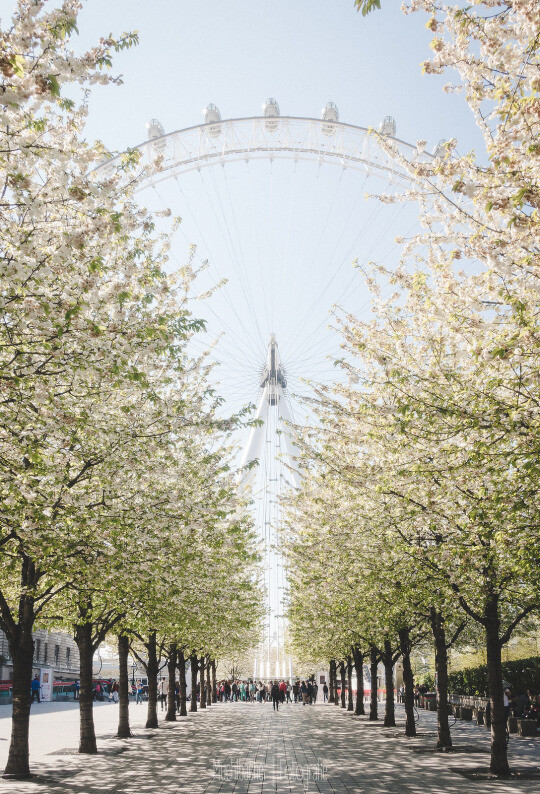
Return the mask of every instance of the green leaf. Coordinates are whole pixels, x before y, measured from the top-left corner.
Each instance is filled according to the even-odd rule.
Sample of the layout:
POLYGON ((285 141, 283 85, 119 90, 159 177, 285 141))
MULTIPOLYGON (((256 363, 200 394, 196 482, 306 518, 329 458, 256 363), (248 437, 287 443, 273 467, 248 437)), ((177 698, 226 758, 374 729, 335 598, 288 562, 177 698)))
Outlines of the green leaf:
POLYGON ((357 11, 361 11, 363 17, 367 16, 373 10, 381 8, 381 4, 380 0, 355 0, 355 4, 357 11))
POLYGON ((50 74, 48 76, 49 89, 54 96, 60 96, 60 87, 59 83, 57 79, 54 75, 50 74))

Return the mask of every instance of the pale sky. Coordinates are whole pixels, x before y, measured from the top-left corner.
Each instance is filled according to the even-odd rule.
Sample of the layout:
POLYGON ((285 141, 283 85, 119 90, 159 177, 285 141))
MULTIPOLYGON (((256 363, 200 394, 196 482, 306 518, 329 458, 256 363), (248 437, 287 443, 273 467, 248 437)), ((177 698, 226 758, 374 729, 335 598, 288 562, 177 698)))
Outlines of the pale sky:
MULTIPOLYGON (((283 115, 318 117, 328 101, 337 102, 341 122, 376 127, 386 114, 396 117, 398 137, 412 143, 425 138, 430 150, 443 138, 458 137, 460 152, 482 144, 462 97, 444 94, 442 88, 452 77, 421 76, 420 63, 429 57, 430 32, 425 29, 426 18, 418 14, 403 16, 398 0, 385 0, 383 10, 363 19, 350 0, 88 0, 79 19, 79 48, 90 46, 98 37, 137 29, 141 45, 116 56, 113 72, 123 74, 123 86, 94 89, 86 136, 101 139, 110 150, 120 150, 146 140, 145 122, 155 116, 169 132, 202 123, 202 111, 210 101, 218 105, 223 119, 260 115, 265 98, 276 97, 283 115)), ((329 355, 338 356, 337 338, 328 330, 330 306, 336 302, 359 315, 369 309, 362 281, 352 265, 353 260, 397 262, 399 252, 393 238, 414 231, 415 207, 386 207, 363 196, 384 189, 384 185, 333 166, 318 167, 316 163, 275 162, 226 165, 165 182, 140 194, 151 209, 167 205, 184 220, 173 248, 171 267, 185 260, 189 242, 197 245, 198 262, 208 258, 210 266, 200 281, 201 289, 226 276, 230 283, 204 307, 196 302, 194 311, 208 319, 210 337, 226 333, 214 356, 223 363, 216 378, 232 409, 257 399, 258 374, 270 332, 276 332, 292 392, 307 391, 298 379, 313 376, 327 381, 336 375, 329 355)), ((0 15, 4 26, 15 5, 13 0, 0 0, 0 15)))

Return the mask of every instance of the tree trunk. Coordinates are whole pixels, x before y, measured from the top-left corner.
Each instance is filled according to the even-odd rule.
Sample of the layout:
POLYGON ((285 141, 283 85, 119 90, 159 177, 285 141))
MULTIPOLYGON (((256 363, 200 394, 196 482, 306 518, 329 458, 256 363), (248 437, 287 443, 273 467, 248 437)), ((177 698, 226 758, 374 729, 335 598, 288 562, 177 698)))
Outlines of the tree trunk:
POLYGON ((146 669, 148 680, 148 703, 146 728, 158 728, 157 700, 158 692, 158 683, 159 665, 157 655, 157 633, 154 631, 149 634, 148 642, 146 644, 148 659, 146 669))
POLYGON ((217 704, 217 693, 216 670, 216 661, 212 660, 211 664, 212 680, 212 702, 217 704))
POLYGON ((346 709, 346 671, 345 662, 341 660, 340 665, 341 693, 341 708, 346 709))
POLYGON ((405 703, 406 721, 405 732, 406 736, 416 736, 416 728, 414 716, 414 679, 410 659, 411 643, 409 629, 399 629, 400 648, 403 661, 403 677, 405 692, 405 703))
POLYGON ((206 701, 207 707, 211 706, 212 702, 212 697, 211 674, 211 663, 209 658, 206 665, 206 701))
POLYGON ((491 725, 491 750, 490 771, 494 774, 506 777, 510 775, 506 738, 506 716, 504 706, 504 688, 503 681, 500 633, 500 624, 498 599, 495 595, 488 602, 485 609, 486 625, 486 648, 490 703, 491 725))
POLYGON ((205 672, 206 668, 205 663, 205 658, 204 656, 200 658, 199 668, 200 672, 199 674, 200 688, 200 708, 205 710, 206 706, 205 678, 205 672))
POLYGON ((14 630, 13 636, 9 637, 9 646, 13 664, 13 674, 12 689, 13 697, 11 738, 7 763, 4 772, 4 777, 18 779, 30 778, 29 755, 29 727, 31 703, 31 685, 33 665, 33 647, 32 630, 34 622, 34 607, 33 600, 28 597, 22 597, 23 605, 19 612, 19 623, 14 630))
POLYGON ((176 700, 175 691, 176 677, 177 655, 177 648, 176 643, 171 643, 169 648, 168 669, 168 685, 167 708, 167 712, 165 717, 165 721, 176 721, 176 700))
POLYGON ((178 650, 178 657, 179 684, 180 694, 180 716, 187 716, 187 693, 185 656, 183 650, 178 650))
POLYGON ((353 665, 351 655, 347 659, 347 678, 348 696, 347 711, 354 711, 353 697, 352 682, 352 671, 353 665))
POLYGON ((370 645, 370 673, 371 679, 370 702, 370 709, 369 720, 374 721, 378 720, 378 686, 377 688, 378 658, 377 649, 374 645, 370 645))
POLYGON ((337 695, 336 676, 336 662, 332 659, 329 663, 329 703, 335 703, 337 695))
POLYGON ((128 635, 120 635, 118 639, 119 673, 119 716, 117 738, 130 738, 132 735, 130 728, 129 715, 129 687, 128 664, 129 640, 128 635))
POLYGON ((196 690, 197 684, 198 662, 197 656, 193 653, 190 657, 191 671, 191 691, 190 712, 197 712, 197 695, 196 690))
POLYGON ((94 649, 92 641, 92 623, 85 623, 76 626, 75 637, 79 652, 80 660, 80 684, 79 699, 80 721, 80 736, 79 753, 88 754, 97 754, 97 748, 93 717, 93 681, 92 668, 94 649))
POLYGON ((391 644, 389 640, 385 640, 384 645, 384 650, 383 661, 385 672, 385 679, 386 695, 385 710, 384 727, 395 727, 395 713, 394 690, 393 659, 393 654, 391 644))
POLYGON ((449 723, 448 690, 448 657, 446 643, 446 635, 443 615, 434 608, 430 609, 430 620, 435 646, 435 666, 437 678, 436 694, 437 698, 437 717, 438 729, 437 748, 451 748, 452 744, 449 723))
POLYGON ((364 696, 363 656, 358 647, 352 649, 357 681, 357 693, 355 711, 355 715, 365 715, 364 696))

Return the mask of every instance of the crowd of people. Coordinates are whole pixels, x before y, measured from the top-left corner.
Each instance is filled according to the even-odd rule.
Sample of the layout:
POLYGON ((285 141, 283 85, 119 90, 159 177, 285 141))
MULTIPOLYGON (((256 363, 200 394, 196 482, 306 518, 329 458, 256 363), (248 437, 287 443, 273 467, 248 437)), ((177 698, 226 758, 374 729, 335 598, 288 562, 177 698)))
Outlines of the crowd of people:
POLYGON ((510 689, 506 689, 504 696, 504 703, 507 718, 513 716, 519 719, 526 719, 535 720, 540 728, 540 694, 536 695, 530 690, 514 695, 510 689))
MULTIPOLYGON (((319 688, 315 681, 309 680, 296 680, 292 685, 290 681, 278 680, 265 682, 259 681, 232 680, 234 681, 223 680, 217 684, 217 697, 220 702, 256 702, 260 703, 273 702, 273 708, 277 710, 280 704, 289 703, 300 703, 307 705, 316 703, 319 688)), ((323 697, 326 702, 328 695, 328 687, 326 682, 323 686, 323 697)))

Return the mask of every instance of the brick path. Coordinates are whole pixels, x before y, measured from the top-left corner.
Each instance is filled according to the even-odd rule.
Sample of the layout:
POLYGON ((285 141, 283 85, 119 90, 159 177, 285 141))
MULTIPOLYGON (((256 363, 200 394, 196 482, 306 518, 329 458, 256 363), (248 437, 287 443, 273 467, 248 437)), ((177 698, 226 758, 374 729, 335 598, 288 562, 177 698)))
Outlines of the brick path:
MULTIPOLYGON (((77 711, 64 704, 49 704, 46 713, 33 713, 32 767, 38 778, 30 782, 0 781, 0 794, 158 794, 181 792, 197 794, 247 794, 323 792, 330 794, 439 794, 507 794, 540 791, 540 782, 471 782, 455 772, 455 768, 487 766, 489 755, 477 753, 446 755, 413 752, 413 748, 426 748, 435 744, 432 734, 412 740, 396 735, 403 726, 403 713, 398 706, 398 729, 384 729, 381 722, 371 723, 333 706, 283 706, 276 715, 269 704, 220 704, 173 724, 162 723, 156 732, 142 728, 146 708, 131 706, 136 737, 125 742, 112 738, 118 707, 104 703, 96 709, 96 725, 100 755, 92 757, 59 751, 77 747, 77 711)), ((511 739, 512 761, 521 767, 540 766, 540 739, 511 739)), ((453 729, 454 744, 488 750, 488 730, 459 721, 453 729)), ((421 711, 419 729, 428 734, 435 729, 434 714, 421 711)), ((7 736, 8 723, 7 708, 0 716, 0 738, 7 736)), ((0 742, 1 754, 5 759, 7 742, 0 742)))

